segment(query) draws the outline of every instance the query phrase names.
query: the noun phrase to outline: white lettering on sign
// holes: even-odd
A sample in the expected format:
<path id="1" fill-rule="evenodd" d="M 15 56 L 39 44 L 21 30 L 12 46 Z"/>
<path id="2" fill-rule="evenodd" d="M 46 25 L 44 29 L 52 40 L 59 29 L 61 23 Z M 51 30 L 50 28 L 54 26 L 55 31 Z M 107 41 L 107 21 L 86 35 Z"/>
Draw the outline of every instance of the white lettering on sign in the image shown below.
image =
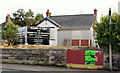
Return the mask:
<path id="1" fill-rule="evenodd" d="M 36 27 L 30 27 L 30 29 L 39 29 Z"/>
<path id="2" fill-rule="evenodd" d="M 42 28 L 42 30 L 47 30 L 47 28 Z"/>

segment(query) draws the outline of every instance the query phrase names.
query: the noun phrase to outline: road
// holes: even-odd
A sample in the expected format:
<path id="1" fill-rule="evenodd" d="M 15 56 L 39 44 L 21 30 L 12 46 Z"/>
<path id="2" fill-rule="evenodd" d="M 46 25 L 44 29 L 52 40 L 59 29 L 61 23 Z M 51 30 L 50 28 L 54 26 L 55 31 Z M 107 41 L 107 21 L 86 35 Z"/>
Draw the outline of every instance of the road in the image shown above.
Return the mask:
<path id="1" fill-rule="evenodd" d="M 29 65 L 25 65 L 11 64 L 2 64 L 2 73 L 9 73 L 7 72 L 18 73 L 20 72 L 25 73 L 23 72 L 27 73 L 25 72 L 31 73 L 35 73 L 33 72 L 37 73 L 35 72 L 42 73 L 48 73 L 46 72 L 51 73 L 120 73 L 120 71 L 118 72 L 119 71 L 113 72 L 114 71 L 110 72 L 112 71 L 102 70 L 93 70 L 81 69 L 77 69 L 69 68 L 69 69 L 65 67 L 61 67 L 49 66 L 41 66 Z"/>

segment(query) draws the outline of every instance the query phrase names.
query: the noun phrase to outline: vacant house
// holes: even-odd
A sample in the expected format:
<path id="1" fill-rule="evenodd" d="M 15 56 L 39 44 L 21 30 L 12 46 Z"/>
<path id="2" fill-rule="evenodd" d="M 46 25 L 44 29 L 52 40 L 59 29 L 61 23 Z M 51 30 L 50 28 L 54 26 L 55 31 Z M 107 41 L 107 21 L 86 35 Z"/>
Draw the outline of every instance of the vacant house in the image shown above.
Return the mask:
<path id="1" fill-rule="evenodd" d="M 50 27 L 50 38 L 49 43 L 50 41 L 50 46 L 75 46 L 86 47 L 90 47 L 90 46 L 94 47 L 96 46 L 94 36 L 93 29 L 92 25 L 93 26 L 96 19 L 97 11 L 95 8 L 94 13 L 95 14 L 85 14 L 73 15 L 69 15 L 53 16 L 49 16 L 49 9 L 46 13 L 47 17 L 39 23 L 38 22 L 37 27 Z"/>

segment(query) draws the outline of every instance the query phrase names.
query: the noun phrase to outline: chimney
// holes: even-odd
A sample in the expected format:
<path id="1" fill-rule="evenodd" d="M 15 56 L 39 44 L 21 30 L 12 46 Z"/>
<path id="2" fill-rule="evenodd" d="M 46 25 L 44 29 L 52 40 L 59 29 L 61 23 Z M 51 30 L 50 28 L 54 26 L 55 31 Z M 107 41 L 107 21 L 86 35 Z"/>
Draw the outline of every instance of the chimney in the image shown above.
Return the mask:
<path id="1" fill-rule="evenodd" d="M 6 18 L 6 22 L 11 22 L 10 14 L 7 14 Z"/>
<path id="2" fill-rule="evenodd" d="M 95 7 L 94 12 L 94 13 L 96 16 L 97 18 L 97 11 Z"/>
<path id="3" fill-rule="evenodd" d="M 47 17 L 51 16 L 49 14 L 49 10 L 47 10 L 46 14 L 46 18 Z"/>

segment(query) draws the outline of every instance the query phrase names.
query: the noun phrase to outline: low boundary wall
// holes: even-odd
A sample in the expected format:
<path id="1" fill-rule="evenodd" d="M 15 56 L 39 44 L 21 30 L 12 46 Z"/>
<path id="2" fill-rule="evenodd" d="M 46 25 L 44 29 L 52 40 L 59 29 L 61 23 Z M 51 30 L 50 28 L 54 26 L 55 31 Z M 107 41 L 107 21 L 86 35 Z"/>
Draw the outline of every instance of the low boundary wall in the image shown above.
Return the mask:
<path id="1" fill-rule="evenodd" d="M 65 66 L 66 64 L 66 50 L 64 49 L 2 49 L 2 63 L 10 63 L 25 64 L 40 65 L 54 65 Z"/>
<path id="2" fill-rule="evenodd" d="M 97 62 L 95 61 L 94 60 L 95 64 L 96 65 L 88 65 L 84 62 L 88 62 L 88 60 L 86 60 L 85 55 L 85 51 L 89 50 L 88 51 L 94 50 L 96 51 L 95 49 L 82 49 L 76 50 L 56 49 L 2 49 L 2 63 L 10 63 L 23 64 L 38 65 L 48 65 L 63 66 L 77 68 L 83 68 L 94 69 L 103 68 L 103 65 L 97 65 L 96 67 Z M 100 62 L 103 62 L 103 60 L 101 60 L 98 57 L 98 61 L 100 60 Z M 93 57 L 90 57 L 90 62 L 92 58 Z M 71 53 L 68 53 L 68 51 L 71 51 Z M 101 52 L 98 54 L 102 55 Z M 80 52 L 84 52 L 83 54 Z M 96 49 L 99 51 L 101 50 Z M 99 52 L 95 52 L 97 53 Z M 83 63 L 82 61 L 83 59 Z"/>

